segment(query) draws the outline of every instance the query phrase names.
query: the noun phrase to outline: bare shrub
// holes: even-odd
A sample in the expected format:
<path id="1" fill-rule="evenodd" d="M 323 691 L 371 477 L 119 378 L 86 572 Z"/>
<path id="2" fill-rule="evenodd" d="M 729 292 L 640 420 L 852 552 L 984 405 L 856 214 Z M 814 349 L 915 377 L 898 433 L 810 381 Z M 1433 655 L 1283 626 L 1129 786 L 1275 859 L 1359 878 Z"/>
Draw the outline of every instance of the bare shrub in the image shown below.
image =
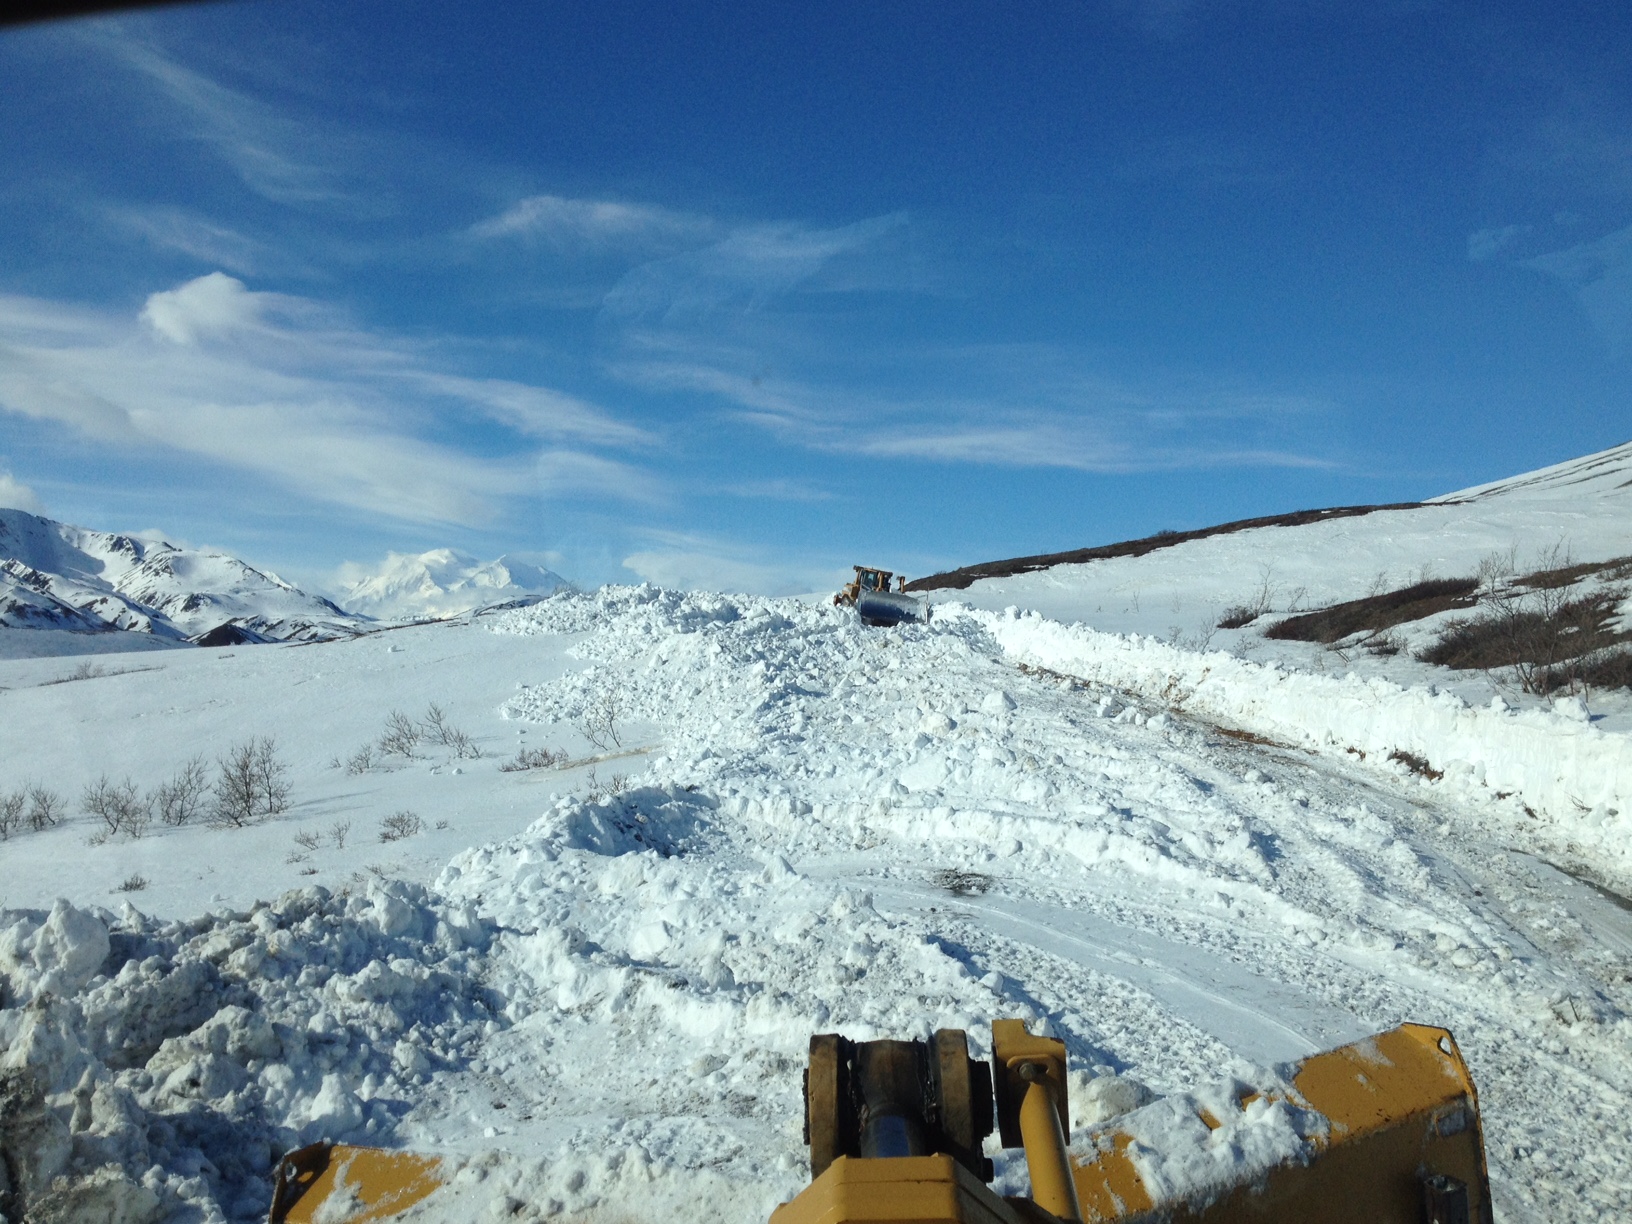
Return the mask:
<path id="1" fill-rule="evenodd" d="M 367 772 L 372 766 L 374 762 L 374 750 L 373 745 L 363 745 L 345 761 L 345 769 L 348 775 L 359 776 Z"/>
<path id="2" fill-rule="evenodd" d="M 391 842 L 404 839 L 419 834 L 423 829 L 423 823 L 420 817 L 410 810 L 402 809 L 384 818 L 378 835 L 381 842 Z"/>
<path id="3" fill-rule="evenodd" d="M 297 844 L 307 850 L 315 851 L 321 846 L 321 836 L 316 831 L 308 830 L 301 830 L 295 834 L 294 839 Z"/>
<path id="4" fill-rule="evenodd" d="M 28 805 L 26 819 L 30 828 L 36 832 L 58 825 L 65 814 L 65 803 L 58 794 L 40 785 L 30 785 L 27 794 Z"/>
<path id="5" fill-rule="evenodd" d="M 447 744 L 449 734 L 454 730 L 448 722 L 445 713 L 437 703 L 431 703 L 427 708 L 427 712 L 421 723 L 421 731 L 425 738 L 434 743 Z"/>
<path id="6" fill-rule="evenodd" d="M 350 821 L 335 821 L 329 827 L 328 834 L 336 849 L 344 849 L 351 826 Z"/>
<path id="7" fill-rule="evenodd" d="M 1585 689 L 1632 688 L 1632 653 L 1622 651 L 1600 651 L 1577 660 L 1572 660 L 1568 669 L 1553 669 L 1543 675 L 1544 691 L 1551 692 L 1561 688 L 1579 687 Z"/>
<path id="8" fill-rule="evenodd" d="M 617 723 L 624 711 L 617 689 L 603 676 L 600 685 L 589 694 L 578 719 L 575 724 L 589 742 L 604 751 L 614 746 L 621 747 L 621 738 Z"/>
<path id="9" fill-rule="evenodd" d="M 1478 563 L 1477 575 L 1481 585 L 1488 588 L 1493 587 L 1500 581 L 1512 576 L 1517 571 L 1517 545 L 1513 544 L 1506 552 L 1496 551 L 1489 554 Z"/>
<path id="10" fill-rule="evenodd" d="M 207 767 L 203 755 L 197 755 L 186 762 L 169 781 L 161 784 L 149 797 L 149 804 L 164 824 L 172 826 L 186 825 L 203 813 L 205 796 L 209 789 Z"/>
<path id="11" fill-rule="evenodd" d="M 139 874 L 133 874 L 128 877 L 118 886 L 116 891 L 127 893 L 144 890 L 148 887 L 149 881 Z"/>
<path id="12" fill-rule="evenodd" d="M 255 783 L 263 815 L 279 815 L 288 808 L 291 788 L 287 780 L 288 767 L 277 757 L 275 740 L 270 737 L 264 737 L 257 741 L 254 764 Z"/>
<path id="13" fill-rule="evenodd" d="M 501 772 L 516 772 L 539 768 L 551 768 L 567 760 L 567 755 L 564 751 L 545 748 L 531 749 L 521 748 L 514 759 L 499 766 Z"/>
<path id="14" fill-rule="evenodd" d="M 428 706 L 427 711 L 419 726 L 419 732 L 425 741 L 452 749 L 458 759 L 476 759 L 482 756 L 471 737 L 464 731 L 452 725 L 439 705 L 433 703 Z"/>
<path id="15" fill-rule="evenodd" d="M 290 788 L 286 778 L 288 767 L 277 758 L 275 739 L 262 737 L 234 746 L 225 757 L 218 759 L 218 774 L 214 789 L 216 800 L 212 817 L 214 823 L 223 827 L 241 827 L 287 810 Z"/>
<path id="16" fill-rule="evenodd" d="M 1485 616 L 1452 622 L 1420 657 L 1420 661 L 1460 669 L 1486 669 L 1512 668 L 1521 688 L 1526 692 L 1539 695 L 1589 682 L 1586 677 L 1627 637 L 1613 626 L 1626 590 L 1610 587 L 1572 598 L 1566 586 L 1541 585 L 1525 591 L 1516 584 L 1500 590 L 1488 600 Z"/>
<path id="17" fill-rule="evenodd" d="M 1218 629 L 1230 630 L 1245 627 L 1262 614 L 1263 609 L 1250 607 L 1243 604 L 1236 604 L 1225 609 L 1216 625 Z"/>
<path id="18" fill-rule="evenodd" d="M 420 725 L 401 711 L 393 710 L 388 716 L 385 729 L 378 742 L 379 750 L 386 755 L 398 755 L 413 758 L 415 749 L 421 741 L 422 733 Z"/>
<path id="19" fill-rule="evenodd" d="M 231 749 L 225 757 L 218 759 L 218 774 L 214 787 L 215 801 L 211 823 L 227 827 L 242 827 L 254 822 L 258 814 L 258 794 L 255 770 L 255 742 L 252 740 Z"/>
<path id="20" fill-rule="evenodd" d="M 596 770 L 592 767 L 588 775 L 588 790 L 586 796 L 587 802 L 596 803 L 615 798 L 623 794 L 629 789 L 630 781 L 626 774 L 613 774 L 610 780 L 603 782 L 598 778 Z"/>
<path id="21" fill-rule="evenodd" d="M 0 840 L 9 840 L 10 836 L 21 827 L 27 799 L 26 793 L 21 792 L 0 793 Z"/>

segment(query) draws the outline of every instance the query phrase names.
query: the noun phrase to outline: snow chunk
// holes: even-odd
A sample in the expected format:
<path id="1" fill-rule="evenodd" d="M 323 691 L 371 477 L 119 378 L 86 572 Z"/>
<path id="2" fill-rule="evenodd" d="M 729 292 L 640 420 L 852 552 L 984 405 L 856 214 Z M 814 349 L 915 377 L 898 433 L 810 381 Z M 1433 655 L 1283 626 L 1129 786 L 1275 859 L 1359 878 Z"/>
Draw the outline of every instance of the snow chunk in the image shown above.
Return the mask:
<path id="1" fill-rule="evenodd" d="M 42 922 L 31 912 L 13 912 L 9 925 L 0 930 L 0 970 L 7 975 L 10 996 L 24 1002 L 42 993 L 71 994 L 82 988 L 95 976 L 109 955 L 110 945 L 107 927 L 96 918 L 60 898 Z"/>

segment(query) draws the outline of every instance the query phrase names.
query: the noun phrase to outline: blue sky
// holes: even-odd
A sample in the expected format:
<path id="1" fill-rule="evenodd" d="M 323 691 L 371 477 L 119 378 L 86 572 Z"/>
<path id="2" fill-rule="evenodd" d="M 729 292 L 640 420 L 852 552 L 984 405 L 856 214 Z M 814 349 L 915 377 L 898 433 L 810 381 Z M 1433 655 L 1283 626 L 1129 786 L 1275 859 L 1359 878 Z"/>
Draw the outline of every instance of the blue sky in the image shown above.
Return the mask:
<path id="1" fill-rule="evenodd" d="M 584 584 L 629 580 L 780 591 L 826 587 L 854 560 L 913 573 L 1300 508 L 1425 497 L 1606 447 L 1632 437 L 1632 13 L 1610 5 L 1237 2 L 777 5 L 310 3 L 258 0 L 8 30 L 0 46 L 0 498 L 91 527 L 164 530 L 321 586 L 343 565 L 441 546 L 535 557 Z"/>

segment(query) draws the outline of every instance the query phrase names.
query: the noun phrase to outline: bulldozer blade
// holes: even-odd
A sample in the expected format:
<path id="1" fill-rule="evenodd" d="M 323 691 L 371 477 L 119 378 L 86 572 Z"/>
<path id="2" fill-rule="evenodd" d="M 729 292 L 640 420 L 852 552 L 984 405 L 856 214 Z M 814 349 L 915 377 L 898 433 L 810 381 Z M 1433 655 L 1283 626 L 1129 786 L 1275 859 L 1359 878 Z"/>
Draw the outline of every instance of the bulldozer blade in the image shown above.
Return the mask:
<path id="1" fill-rule="evenodd" d="M 871 590 L 861 590 L 855 598 L 855 607 L 862 620 L 871 625 L 880 626 L 923 622 L 926 618 L 926 604 L 920 598 L 900 593 Z"/>
<path id="2" fill-rule="evenodd" d="M 1201 1202 L 1167 1198 L 1142 1180 L 1133 1151 L 1137 1143 L 1124 1122 L 1094 1134 L 1090 1155 L 1075 1158 L 1074 1176 L 1086 1220 L 1145 1224 L 1272 1224 L 1489 1224 L 1493 1215 L 1475 1087 L 1450 1032 L 1440 1028 L 1406 1023 L 1373 1038 L 1302 1060 L 1292 1078 L 1297 1097 L 1324 1117 L 1330 1128 L 1305 1158 L 1274 1166 L 1248 1183 L 1222 1189 Z M 1219 1121 L 1204 1114 L 1201 1120 L 1213 1129 Z"/>
<path id="3" fill-rule="evenodd" d="M 415 1154 L 341 1144 L 317 1143 L 289 1153 L 279 1162 L 269 1224 L 372 1224 L 388 1220 L 427 1198 L 443 1185 L 440 1159 Z"/>
<path id="4" fill-rule="evenodd" d="M 1219 1096 L 1170 1098 L 1096 1127 L 1066 1150 L 1063 1145 L 1064 1111 L 1040 1138 L 1027 1130 L 1020 1080 L 1033 1088 L 1055 1068 L 1041 1065 L 1063 1057 L 1063 1046 L 1028 1034 L 1019 1020 L 994 1023 L 994 1054 L 1018 1080 L 998 1090 L 998 1111 L 1016 1115 L 1003 1121 L 1004 1144 L 1022 1143 L 1035 1174 L 1034 1149 L 1047 1149 L 1067 1162 L 1077 1202 L 1068 1194 L 1002 1198 L 947 1152 L 881 1157 L 843 1153 L 831 1159 L 803 1192 L 774 1211 L 769 1224 L 1062 1224 L 1062 1217 L 1092 1224 L 1492 1224 L 1492 1209 L 1475 1085 L 1448 1030 L 1409 1023 L 1346 1047 L 1309 1057 L 1291 1068 L 1290 1086 L 1242 1095 L 1225 1108 L 1268 1110 L 1278 1101 L 1315 1115 L 1299 1151 L 1284 1151 L 1277 1164 L 1233 1163 L 1230 1131 L 1218 1146 L 1207 1137 L 1227 1124 L 1208 1110 L 1222 1106 Z"/>

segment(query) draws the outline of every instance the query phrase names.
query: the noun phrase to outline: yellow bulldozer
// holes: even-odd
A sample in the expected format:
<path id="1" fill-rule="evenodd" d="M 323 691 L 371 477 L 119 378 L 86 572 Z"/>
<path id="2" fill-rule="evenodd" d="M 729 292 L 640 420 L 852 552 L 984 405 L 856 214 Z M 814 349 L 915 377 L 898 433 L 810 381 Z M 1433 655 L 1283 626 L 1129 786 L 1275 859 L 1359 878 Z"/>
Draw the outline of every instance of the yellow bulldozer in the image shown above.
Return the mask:
<path id="1" fill-rule="evenodd" d="M 1279 1089 L 1163 1099 L 1071 1137 L 1065 1045 L 1012 1019 L 993 1022 L 991 1062 L 972 1060 L 963 1030 L 940 1030 L 928 1039 L 852 1042 L 835 1033 L 812 1036 L 805 1078 L 805 1136 L 810 1152 L 812 1183 L 770 1215 L 770 1224 L 1269 1224 L 1492 1224 L 1492 1210 L 1476 1090 L 1448 1030 L 1411 1023 L 1295 1064 Z M 291 1153 L 279 1164 L 270 1224 L 370 1224 L 387 1221 L 433 1196 L 443 1183 L 438 1159 L 338 1144 L 316 1144 Z M 1002 1197 L 990 1187 L 995 1168 L 983 1149 L 994 1128 L 1004 1149 L 1023 1149 L 1031 1195 Z M 1294 1112 L 1304 1124 L 1294 1143 L 1242 1161 L 1241 1129 Z"/>
<path id="2" fill-rule="evenodd" d="M 853 606 L 864 623 L 875 626 L 886 626 L 927 620 L 927 602 L 905 593 L 905 577 L 899 577 L 897 591 L 889 590 L 893 571 L 854 565 L 855 578 L 835 595 L 833 601 L 836 606 Z"/>

